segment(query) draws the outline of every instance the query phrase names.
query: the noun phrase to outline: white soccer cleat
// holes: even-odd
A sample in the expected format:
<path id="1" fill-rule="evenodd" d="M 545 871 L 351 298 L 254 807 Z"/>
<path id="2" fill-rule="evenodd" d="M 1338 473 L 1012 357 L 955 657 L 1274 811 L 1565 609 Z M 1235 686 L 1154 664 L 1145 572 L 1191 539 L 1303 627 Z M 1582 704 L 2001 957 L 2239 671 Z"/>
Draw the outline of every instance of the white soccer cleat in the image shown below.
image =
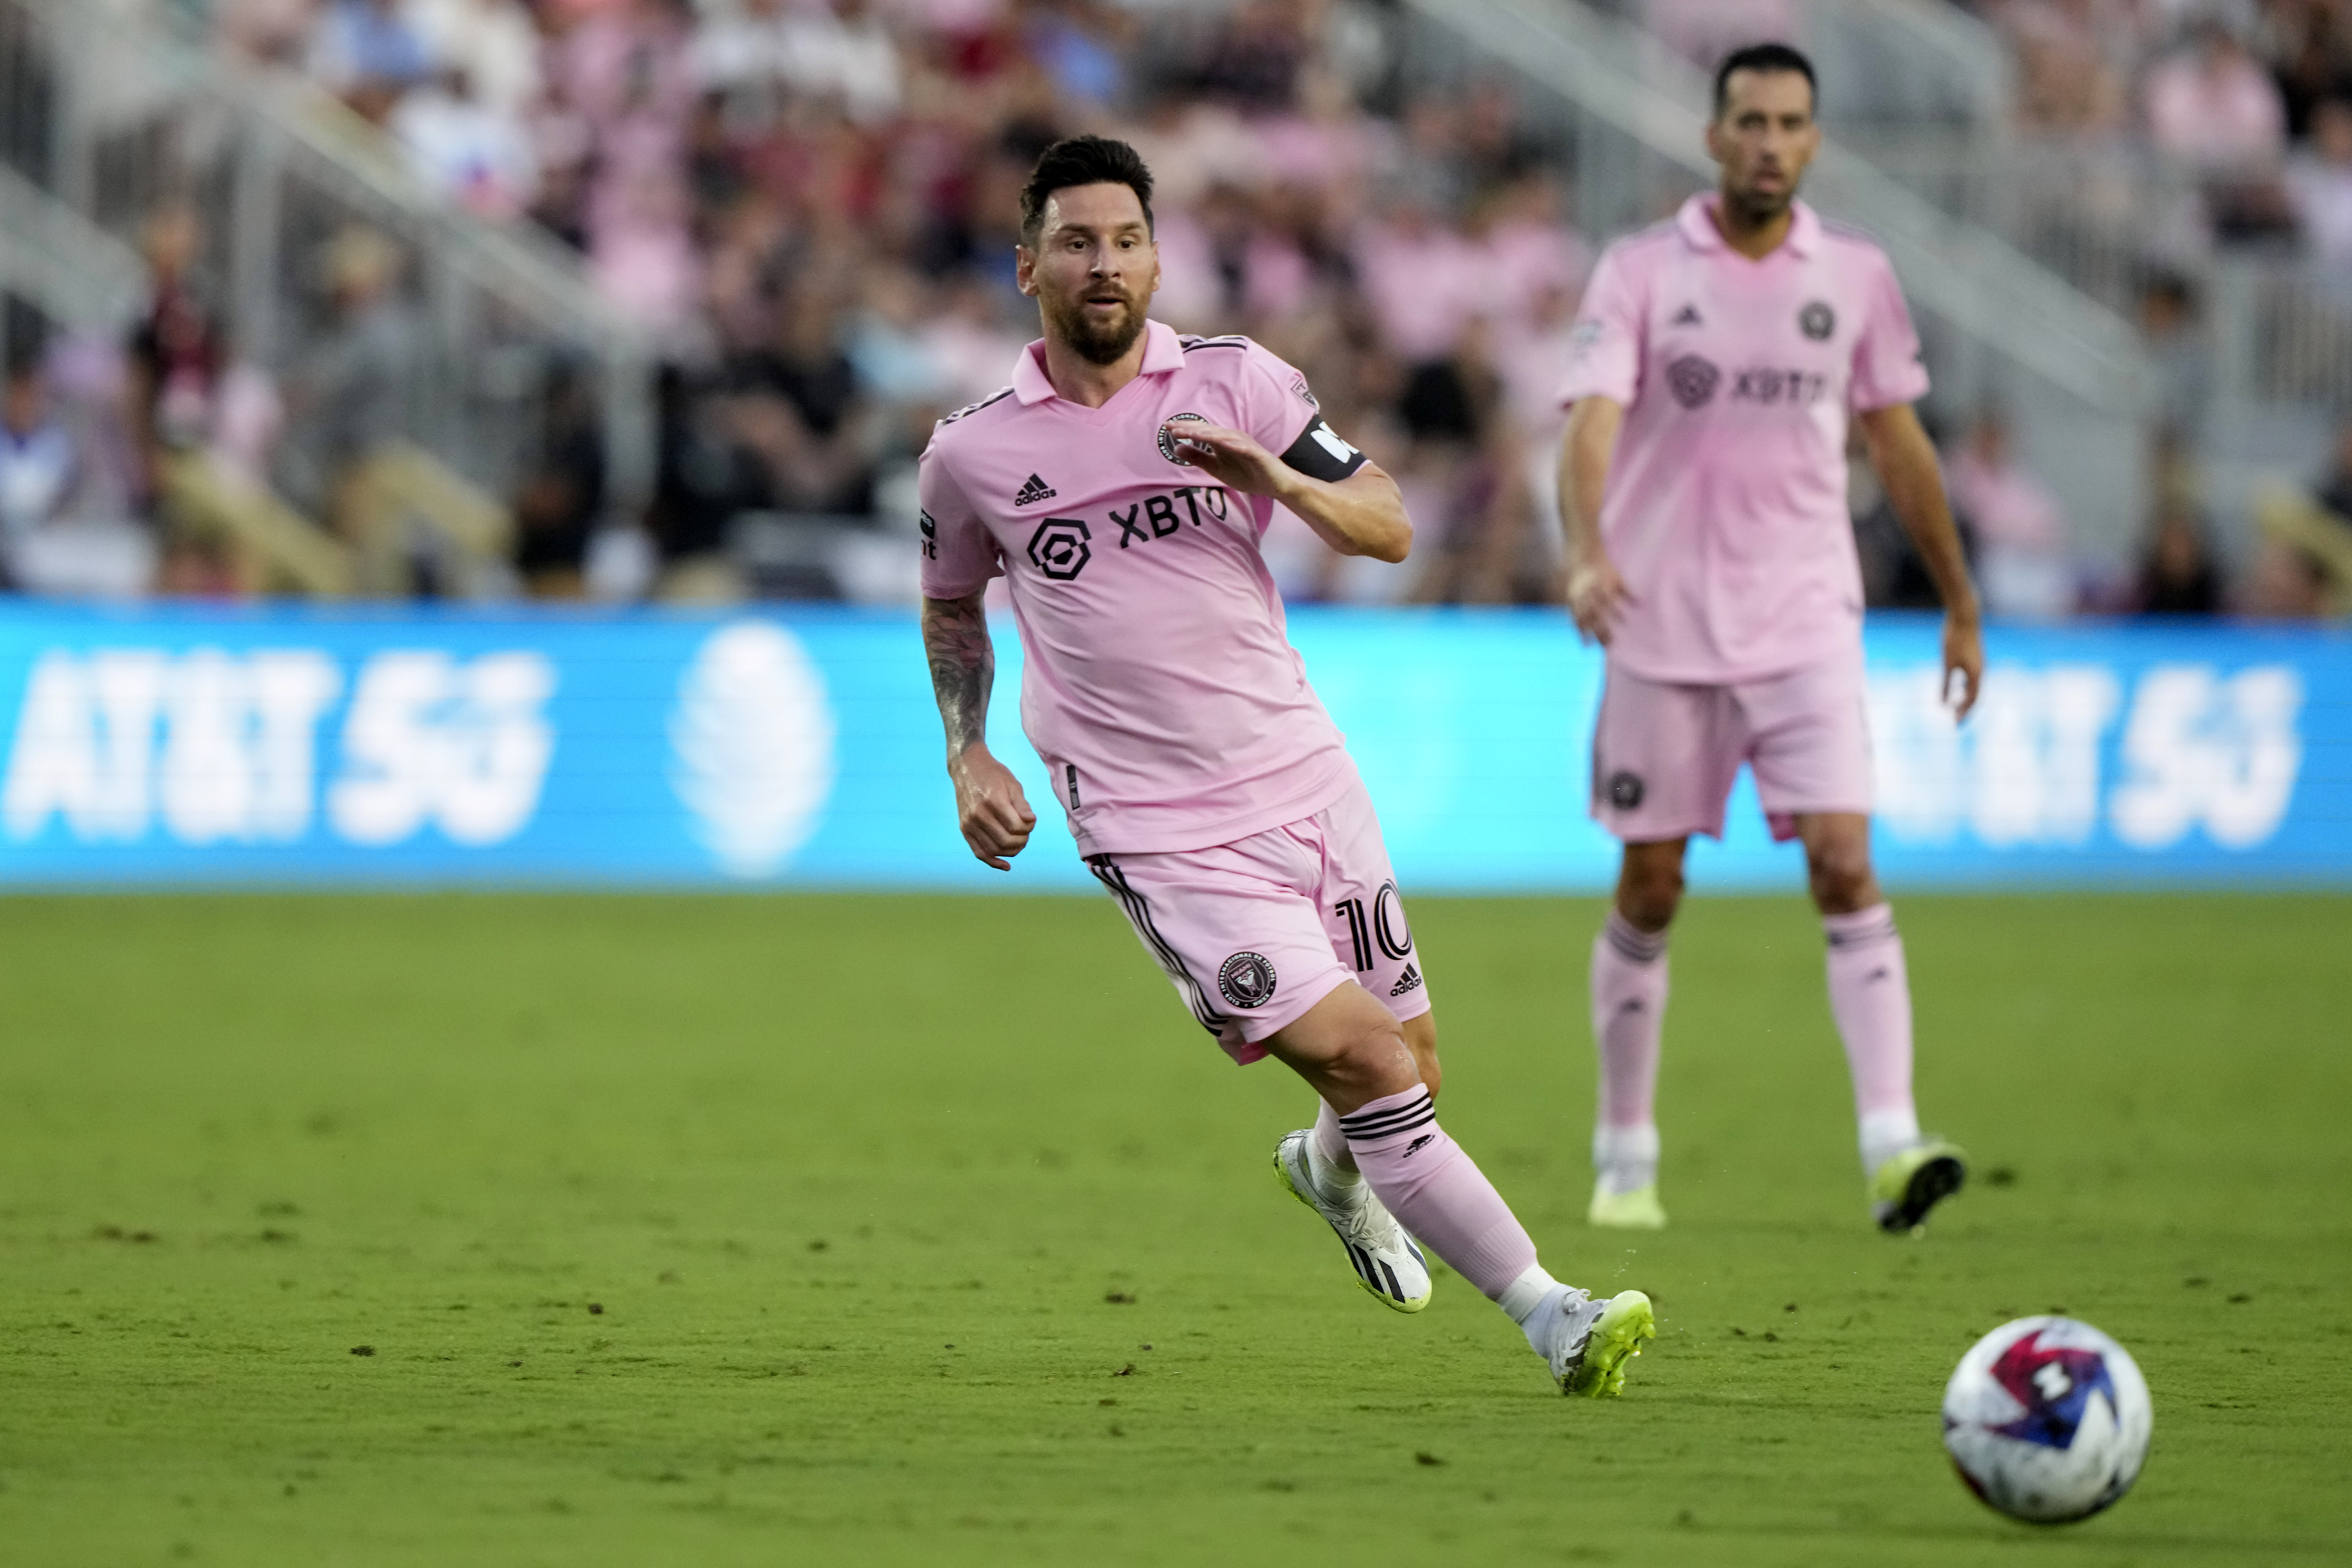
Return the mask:
<path id="1" fill-rule="evenodd" d="M 1308 1130 L 1288 1132 L 1279 1142 L 1274 1155 L 1275 1173 L 1284 1187 L 1328 1223 L 1346 1248 L 1360 1286 L 1392 1310 L 1409 1313 L 1421 1311 L 1431 1300 L 1432 1283 L 1425 1257 L 1364 1184 L 1351 1201 L 1332 1202 L 1324 1198 L 1314 1181 L 1307 1150 Z"/>
<path id="2" fill-rule="evenodd" d="M 1551 1375 L 1564 1394 L 1595 1398 L 1622 1395 L 1628 1363 L 1655 1334 L 1654 1309 L 1646 1294 L 1638 1290 L 1625 1290 L 1605 1300 L 1596 1300 L 1581 1289 L 1569 1289 L 1556 1300 L 1540 1309 L 1556 1316 L 1546 1354 Z"/>

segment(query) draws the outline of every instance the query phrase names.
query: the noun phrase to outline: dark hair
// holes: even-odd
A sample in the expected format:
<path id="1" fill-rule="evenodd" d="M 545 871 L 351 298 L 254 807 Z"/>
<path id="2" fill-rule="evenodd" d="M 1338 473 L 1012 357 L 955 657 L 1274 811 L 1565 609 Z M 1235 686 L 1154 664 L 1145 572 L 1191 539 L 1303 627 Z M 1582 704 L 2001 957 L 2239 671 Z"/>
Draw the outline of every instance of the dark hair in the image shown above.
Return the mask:
<path id="1" fill-rule="evenodd" d="M 1819 87 L 1813 68 L 1805 55 L 1789 45 L 1775 42 L 1752 45 L 1736 50 L 1723 59 L 1715 75 L 1713 99 L 1715 118 L 1720 119 L 1727 106 L 1727 82 L 1733 72 L 1746 70 L 1762 73 L 1795 72 L 1805 77 L 1810 93 L 1817 105 Z"/>
<path id="2" fill-rule="evenodd" d="M 1151 197 L 1154 181 L 1149 168 L 1133 148 L 1125 142 L 1086 133 L 1060 140 L 1041 153 L 1021 195 L 1021 231 L 1024 242 L 1034 247 L 1040 237 L 1045 203 L 1057 190 L 1093 184 L 1125 184 L 1136 193 L 1148 227 L 1152 226 Z"/>

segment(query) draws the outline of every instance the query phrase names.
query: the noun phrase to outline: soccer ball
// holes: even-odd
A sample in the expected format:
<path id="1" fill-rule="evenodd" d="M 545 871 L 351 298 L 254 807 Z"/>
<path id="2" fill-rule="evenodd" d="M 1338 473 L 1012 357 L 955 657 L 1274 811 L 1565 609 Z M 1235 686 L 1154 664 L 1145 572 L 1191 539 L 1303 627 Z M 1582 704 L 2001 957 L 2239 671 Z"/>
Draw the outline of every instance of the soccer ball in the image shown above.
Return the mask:
<path id="1" fill-rule="evenodd" d="M 2061 1523 L 2087 1518 L 2119 1500 L 2137 1479 L 2152 1430 L 2152 1405 L 2145 1380 L 2133 1360 L 2116 1342 L 2088 1324 L 2055 1315 L 2013 1321 L 1984 1336 L 1964 1355 L 1948 1384 L 1943 1405 L 1944 1443 L 1961 1478 L 1980 1500 L 2004 1514 L 2035 1523 Z"/>

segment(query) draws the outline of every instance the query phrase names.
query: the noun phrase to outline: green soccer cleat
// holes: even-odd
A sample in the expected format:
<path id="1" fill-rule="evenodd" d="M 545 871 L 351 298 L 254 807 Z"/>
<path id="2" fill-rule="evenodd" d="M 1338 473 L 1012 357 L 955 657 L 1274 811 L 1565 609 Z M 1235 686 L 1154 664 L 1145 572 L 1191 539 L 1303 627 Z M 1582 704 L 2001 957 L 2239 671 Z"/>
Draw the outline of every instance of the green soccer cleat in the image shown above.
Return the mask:
<path id="1" fill-rule="evenodd" d="M 1654 1182 L 1629 1192 L 1611 1193 L 1602 1182 L 1596 1182 L 1588 1210 L 1588 1223 L 1595 1227 L 1653 1230 L 1664 1228 L 1667 1222 Z"/>
<path id="2" fill-rule="evenodd" d="M 1286 1134 L 1278 1143 L 1274 1158 L 1275 1172 L 1284 1188 L 1322 1217 L 1342 1242 L 1360 1286 L 1393 1310 L 1412 1314 L 1426 1307 L 1432 1296 L 1431 1274 L 1424 1255 L 1370 1189 L 1368 1183 L 1359 1188 L 1354 1202 L 1331 1202 L 1323 1197 L 1314 1182 L 1307 1147 L 1310 1132 L 1304 1129 Z"/>
<path id="3" fill-rule="evenodd" d="M 1875 1223 L 1889 1235 L 1912 1235 L 1921 1228 L 1927 1215 L 1938 1203 L 1961 1190 L 1967 1174 L 1964 1153 L 1958 1146 L 1939 1138 L 1929 1137 L 1881 1163 L 1870 1183 L 1871 1211 Z"/>
<path id="4" fill-rule="evenodd" d="M 1565 1395 L 1592 1398 L 1619 1397 L 1622 1393 L 1628 1363 L 1655 1334 L 1654 1309 L 1649 1298 L 1640 1290 L 1625 1290 L 1604 1301 L 1593 1301 L 1583 1291 L 1571 1289 L 1559 1306 L 1559 1317 L 1553 1345 L 1547 1358 L 1553 1377 Z"/>

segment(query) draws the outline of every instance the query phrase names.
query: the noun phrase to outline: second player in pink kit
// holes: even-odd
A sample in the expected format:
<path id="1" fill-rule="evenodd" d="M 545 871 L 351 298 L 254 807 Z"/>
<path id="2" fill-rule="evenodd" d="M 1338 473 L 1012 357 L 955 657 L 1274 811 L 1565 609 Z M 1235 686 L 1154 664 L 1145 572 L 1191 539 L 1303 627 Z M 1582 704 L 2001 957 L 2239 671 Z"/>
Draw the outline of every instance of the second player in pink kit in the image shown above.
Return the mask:
<path id="1" fill-rule="evenodd" d="M 991 579 L 1004 575 L 1024 642 L 1023 717 L 1083 853 L 1194 1016 L 1238 1062 L 1276 1056 L 1315 1089 L 1318 1118 L 1277 1145 L 1276 1173 L 1343 1240 L 1357 1282 L 1391 1308 L 1417 1311 L 1430 1297 L 1424 1244 L 1511 1315 L 1565 1393 L 1613 1395 L 1654 1326 L 1650 1300 L 1637 1290 L 1598 1300 L 1546 1273 L 1526 1230 L 1434 1113 L 1438 1070 L 1430 1000 L 1370 800 L 1287 637 L 1259 540 L 1280 502 L 1342 552 L 1402 560 L 1412 532 L 1395 484 L 1325 424 L 1304 376 L 1246 338 L 1182 338 L 1144 314 L 1160 281 L 1147 168 L 1126 144 L 1085 135 L 1047 149 L 1023 194 L 1019 281 L 1038 300 L 1045 335 L 1022 355 L 1008 389 L 941 422 L 922 458 L 924 632 L 962 831 L 975 856 L 1001 870 L 1025 845 L 1036 820 L 1016 780 L 989 752 L 983 729 L 993 662 L 983 599 Z"/>
<path id="2" fill-rule="evenodd" d="M 1561 461 L 1562 514 L 1570 534 L 1570 604 L 1580 628 L 1606 645 L 1606 683 L 1593 742 L 1593 816 L 1625 845 L 1615 903 L 1593 948 L 1590 997 L 1601 1068 L 1591 1219 L 1601 1226 L 1663 1226 L 1653 1100 L 1667 986 L 1666 931 L 1681 896 L 1684 851 L 1692 834 L 1721 835 L 1726 800 L 1742 763 L 1749 766 L 1776 837 L 1801 837 L 1827 939 L 1830 999 L 1853 1075 L 1868 1200 L 1883 1228 L 1907 1233 L 1965 1180 L 1960 1151 L 1920 1131 L 1912 1094 L 1912 1019 L 1903 945 L 1869 861 L 1872 784 L 1861 640 L 1863 590 L 1846 500 L 1846 441 L 1851 420 L 1946 603 L 1945 683 L 1958 718 L 1972 705 L 1983 665 L 1978 612 L 1932 449 L 1910 405 L 1928 390 L 1917 340 L 1886 257 L 1864 237 L 1824 222 L 1794 196 L 1818 141 L 1811 67 L 1784 45 L 1739 50 L 1719 69 L 1707 146 L 1723 169 L 1719 191 L 1689 199 L 1672 220 L 1617 243 L 1601 258 L 1582 305 L 1562 400 L 1571 406 Z"/>

